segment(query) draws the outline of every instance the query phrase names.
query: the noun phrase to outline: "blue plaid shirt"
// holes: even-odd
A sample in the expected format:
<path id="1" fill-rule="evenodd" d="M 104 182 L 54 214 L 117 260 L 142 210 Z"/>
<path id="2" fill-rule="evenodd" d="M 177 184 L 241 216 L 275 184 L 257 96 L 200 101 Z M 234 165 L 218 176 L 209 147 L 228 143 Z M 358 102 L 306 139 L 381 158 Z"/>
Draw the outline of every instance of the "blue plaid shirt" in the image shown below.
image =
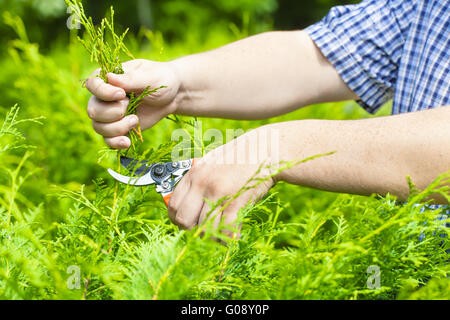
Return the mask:
<path id="1" fill-rule="evenodd" d="M 357 102 L 369 112 L 373 113 L 389 100 L 393 99 L 392 114 L 416 111 L 450 105 L 450 0 L 364 0 L 360 4 L 334 7 L 324 19 L 306 29 L 310 36 L 323 53 L 334 66 L 344 81 L 361 99 Z"/>
<path id="2" fill-rule="evenodd" d="M 440 107 L 450 105 L 450 0 L 365 0 L 356 5 L 338 6 L 331 9 L 328 15 L 319 22 L 305 29 L 321 51 L 334 66 L 344 81 L 361 99 L 357 102 L 370 113 L 374 113 L 389 100 L 393 99 L 392 113 L 396 114 Z M 435 209 L 440 206 L 430 206 Z"/>

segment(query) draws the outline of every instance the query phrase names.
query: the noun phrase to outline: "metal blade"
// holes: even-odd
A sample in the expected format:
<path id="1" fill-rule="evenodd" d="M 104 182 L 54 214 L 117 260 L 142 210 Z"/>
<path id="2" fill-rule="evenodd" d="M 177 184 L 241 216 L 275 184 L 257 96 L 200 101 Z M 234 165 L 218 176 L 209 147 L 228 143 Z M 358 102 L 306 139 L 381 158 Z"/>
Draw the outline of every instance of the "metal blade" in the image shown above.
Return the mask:
<path id="1" fill-rule="evenodd" d="M 150 173 L 148 173 L 140 177 L 131 177 L 122 175 L 116 172 L 111 169 L 107 169 L 108 173 L 115 179 L 122 183 L 137 186 L 141 186 L 153 184 L 156 182 L 151 178 Z"/>
<path id="2" fill-rule="evenodd" d="M 148 161 L 139 161 L 135 159 L 123 156 L 120 156 L 120 161 L 121 165 L 129 171 L 129 173 L 137 176 L 142 176 L 147 173 L 150 169 L 150 166 L 148 165 Z"/>

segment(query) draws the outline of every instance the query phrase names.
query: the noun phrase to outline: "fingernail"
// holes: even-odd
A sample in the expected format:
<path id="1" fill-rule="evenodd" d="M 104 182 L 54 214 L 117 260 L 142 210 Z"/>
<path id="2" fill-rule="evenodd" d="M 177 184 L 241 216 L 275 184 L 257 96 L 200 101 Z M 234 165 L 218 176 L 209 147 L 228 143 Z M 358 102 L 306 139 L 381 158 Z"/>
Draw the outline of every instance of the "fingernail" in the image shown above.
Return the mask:
<path id="1" fill-rule="evenodd" d="M 125 98 L 124 92 L 122 91 L 117 91 L 114 95 L 114 100 L 120 100 L 124 98 Z"/>
<path id="2" fill-rule="evenodd" d="M 127 148 L 128 146 L 128 144 L 126 140 L 121 140 L 120 143 L 120 147 L 123 148 Z"/>
<path id="3" fill-rule="evenodd" d="M 120 103 L 126 107 L 129 105 L 129 99 L 126 97 L 122 99 L 121 98 Z"/>
<path id="4" fill-rule="evenodd" d="M 108 79 L 109 79 L 113 78 L 117 75 L 111 72 L 110 73 L 106 73 L 108 74 L 106 75 Z"/>
<path id="5" fill-rule="evenodd" d="M 136 125 L 137 125 L 138 121 L 138 120 L 137 116 L 133 116 L 127 121 L 129 121 L 129 125 L 133 127 Z"/>

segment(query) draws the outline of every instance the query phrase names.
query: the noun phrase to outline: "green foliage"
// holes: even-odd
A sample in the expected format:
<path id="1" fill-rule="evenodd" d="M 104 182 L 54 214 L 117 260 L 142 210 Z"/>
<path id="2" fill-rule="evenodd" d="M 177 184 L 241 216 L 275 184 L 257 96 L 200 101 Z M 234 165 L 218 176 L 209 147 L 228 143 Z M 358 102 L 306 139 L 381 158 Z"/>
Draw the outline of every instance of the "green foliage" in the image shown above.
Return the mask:
<path id="1" fill-rule="evenodd" d="M 22 187 L 32 175 L 41 173 L 28 171 L 32 158 L 26 148 L 16 148 L 23 138 L 16 126 L 23 124 L 25 120 L 17 120 L 17 108 L 13 108 L 3 125 L 0 138 L 12 132 L 13 139 L 3 153 L 17 152 L 20 161 L 3 161 L 10 178 L 2 184 L 0 195 L 0 277 L 0 297 L 10 299 L 74 298 L 79 299 L 350 299 L 388 299 L 398 297 L 404 299 L 449 298 L 449 283 L 446 277 L 449 271 L 447 254 L 449 230 L 443 226 L 444 220 L 437 220 L 438 211 L 425 209 L 422 203 L 432 193 L 439 193 L 448 198 L 448 175 L 441 176 L 422 193 L 412 191 L 407 205 L 398 204 L 389 197 L 381 199 L 339 195 L 323 212 L 307 211 L 291 219 L 282 219 L 283 212 L 290 205 L 277 190 L 258 204 L 242 208 L 239 220 L 243 225 L 241 238 L 224 238 L 211 229 L 208 224 L 188 232 L 177 230 L 168 220 L 160 200 L 149 188 L 140 189 L 125 185 L 113 189 L 101 180 L 94 181 L 95 193 L 87 193 L 84 186 L 77 192 L 59 188 L 54 191 L 54 197 L 70 199 L 70 208 L 63 218 L 49 226 L 42 222 L 46 205 L 30 203 L 22 192 Z M 367 267 L 376 264 L 381 270 L 381 288 L 367 289 Z M 81 269 L 82 282 L 78 289 L 69 286 L 71 274 L 67 270 L 71 265 Z M 225 245 L 212 241 L 212 237 L 221 238 Z"/>
<path id="2" fill-rule="evenodd" d="M 66 11 L 66 7 L 63 0 L 48 0 L 44 1 L 28 0 L 0 0 L 0 5 L 1 11 L 8 10 L 13 10 L 18 13 L 22 13 L 27 10 L 33 10 L 37 12 L 40 16 L 48 18 L 49 17 L 55 17 L 65 13 Z"/>
<path id="3" fill-rule="evenodd" d="M 78 38 L 90 55 L 91 61 L 95 61 L 100 67 L 100 71 L 99 76 L 107 83 L 107 73 L 124 74 L 119 56 L 122 52 L 129 56 L 132 60 L 134 58 L 124 44 L 125 37 L 128 32 L 128 29 L 123 32 L 120 36 L 116 34 L 114 26 L 114 11 L 112 6 L 110 9 L 110 19 L 104 18 L 98 28 L 95 27 L 92 18 L 86 16 L 82 3 L 76 0 L 66 0 L 68 6 L 76 16 L 76 21 L 80 22 L 85 28 L 87 35 L 86 39 Z M 110 35 L 111 41 L 107 41 L 104 37 Z"/>
<path id="4" fill-rule="evenodd" d="M 112 6 L 110 9 L 110 19 L 104 18 L 101 22 L 100 26 L 96 28 L 91 17 L 86 16 L 82 3 L 77 0 L 65 0 L 68 6 L 76 16 L 76 20 L 85 27 L 87 35 L 86 39 L 78 38 L 90 55 L 91 61 L 95 61 L 100 67 L 99 77 L 105 82 L 108 82 L 107 77 L 107 73 L 124 74 L 120 57 L 122 52 L 132 59 L 134 58 L 125 45 L 124 40 L 127 33 L 128 29 L 123 32 L 120 36 L 116 34 L 114 26 L 114 11 Z M 126 115 L 135 114 L 138 107 L 144 98 L 155 93 L 166 86 L 151 89 L 149 85 L 136 97 L 134 93 L 128 94 L 129 100 L 129 104 Z M 143 141 L 140 125 L 138 124 L 130 133 L 131 147 L 134 152 L 136 149 L 136 144 L 138 140 Z M 108 34 L 110 36 L 110 40 L 105 39 Z"/>
<path id="5" fill-rule="evenodd" d="M 49 54 L 43 54 L 37 45 L 29 40 L 25 26 L 16 15 L 4 13 L 4 21 L 15 30 L 18 37 L 7 45 L 8 58 L 1 60 L 2 116 L 0 127 L 0 298 L 9 299 L 392 299 L 450 299 L 448 253 L 449 229 L 444 227 L 445 220 L 438 220 L 439 211 L 430 210 L 423 204 L 431 193 L 438 192 L 448 198 L 448 187 L 441 187 L 449 176 L 442 176 L 423 192 L 412 191 L 407 204 L 398 204 L 393 197 L 362 197 L 324 192 L 283 184 L 277 185 L 267 197 L 253 206 L 247 206 L 238 213 L 242 228 L 241 238 L 226 238 L 214 232 L 208 224 L 190 231 L 181 231 L 169 221 L 165 206 L 153 187 L 139 188 L 116 184 L 107 174 L 105 168 L 115 165 L 116 153 L 106 148 L 101 138 L 94 133 L 84 110 L 90 95 L 80 87 L 80 80 L 85 78 L 96 68 L 86 57 L 83 47 L 73 35 L 69 46 L 56 45 Z M 141 34 L 151 43 L 144 47 L 132 34 L 127 45 L 143 58 L 166 60 L 187 53 L 213 48 L 241 37 L 217 30 L 210 39 L 189 39 L 189 47 L 183 42 L 168 45 L 160 33 L 147 31 Z M 216 119 L 202 119 L 203 128 L 242 128 L 246 130 L 271 122 L 306 118 L 351 119 L 369 116 L 352 103 L 333 103 L 314 106 L 269 120 L 251 122 Z M 191 133 L 193 123 L 181 118 L 169 118 L 146 132 L 142 155 L 152 162 L 168 160 L 173 146 L 170 133 L 181 126 Z M 379 289 L 369 289 L 367 267 L 377 265 L 381 271 Z M 80 272 L 79 287 L 74 279 L 73 267 Z M 5 107 L 19 103 L 21 110 Z M 388 106 L 380 114 L 389 113 Z"/>
<path id="6" fill-rule="evenodd" d="M 204 41 L 218 33 L 238 36 L 240 37 L 269 29 L 286 29 L 303 28 L 321 19 L 332 6 L 350 4 L 361 0 L 303 0 L 299 1 L 283 0 L 136 0 L 127 1 L 110 0 L 108 1 L 84 1 L 86 11 L 91 13 L 95 21 L 99 21 L 109 11 L 110 5 L 120 9 L 116 18 L 118 26 L 122 25 L 130 27 L 131 32 L 138 33 L 142 26 L 162 32 L 171 43 L 178 41 L 191 45 L 199 39 Z M 24 20 L 26 25 L 39 25 L 39 27 L 29 30 L 32 41 L 39 42 L 42 48 L 48 49 L 56 39 L 67 41 L 65 34 L 65 25 L 70 14 L 66 11 L 65 0 L 0 0 L 0 12 L 8 11 L 13 12 Z M 0 27 L 0 43 L 10 36 L 6 28 Z"/>

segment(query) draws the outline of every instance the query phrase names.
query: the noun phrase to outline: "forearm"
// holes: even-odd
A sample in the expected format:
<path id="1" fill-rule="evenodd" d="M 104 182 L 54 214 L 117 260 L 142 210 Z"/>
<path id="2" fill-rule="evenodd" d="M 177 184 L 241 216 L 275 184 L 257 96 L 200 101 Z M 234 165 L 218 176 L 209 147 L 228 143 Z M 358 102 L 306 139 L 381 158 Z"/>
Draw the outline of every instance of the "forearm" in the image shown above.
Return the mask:
<path id="1" fill-rule="evenodd" d="M 425 189 L 438 175 L 450 171 L 450 131 L 448 127 L 450 120 L 450 106 L 437 109 L 380 118 L 344 121 L 304 120 L 272 125 L 279 130 L 280 140 L 280 160 L 292 160 L 335 151 L 335 154 L 315 159 L 282 172 L 275 179 L 291 183 L 331 191 L 364 195 L 377 194 L 384 195 L 388 193 L 395 195 L 401 200 L 407 199 L 409 192 L 406 176 L 410 176 L 419 189 Z M 434 197 L 435 203 L 447 203 L 443 197 L 438 196 Z"/>
<path id="2" fill-rule="evenodd" d="M 357 98 L 341 79 L 333 67 L 320 52 L 308 35 L 303 31 L 293 31 L 291 32 L 271 32 L 258 35 L 235 42 L 215 50 L 185 57 L 170 62 L 174 67 L 181 81 L 180 91 L 177 100 L 177 114 L 218 117 L 238 119 L 262 119 L 289 112 L 303 106 L 317 103 Z"/>

